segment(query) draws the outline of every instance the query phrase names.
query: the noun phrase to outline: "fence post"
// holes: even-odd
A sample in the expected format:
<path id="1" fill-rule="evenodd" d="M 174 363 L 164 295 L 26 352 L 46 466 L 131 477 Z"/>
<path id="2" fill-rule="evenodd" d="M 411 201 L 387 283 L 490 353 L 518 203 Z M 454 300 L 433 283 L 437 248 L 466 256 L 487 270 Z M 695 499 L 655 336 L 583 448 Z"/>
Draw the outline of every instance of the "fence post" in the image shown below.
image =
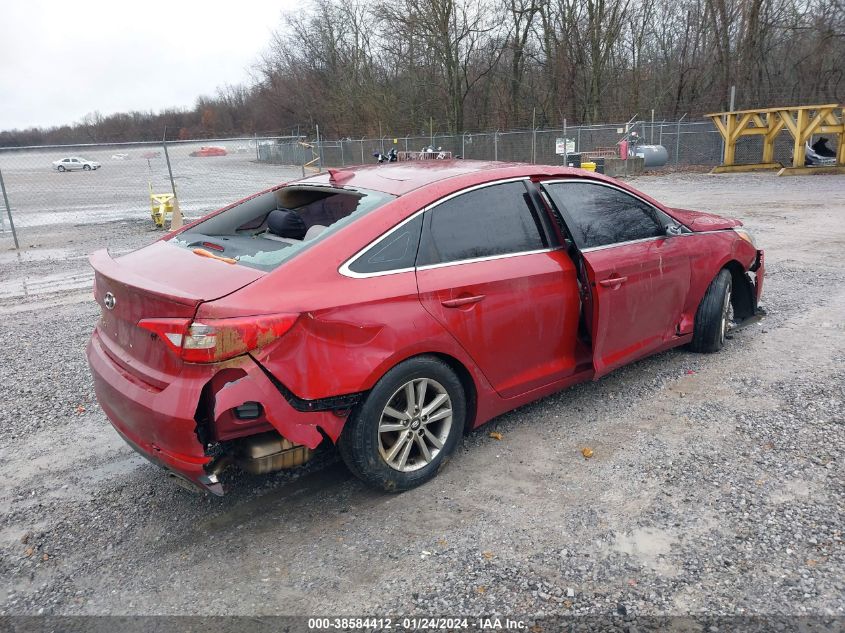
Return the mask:
<path id="1" fill-rule="evenodd" d="M 362 138 L 360 142 L 361 144 L 361 162 L 362 166 L 365 162 L 364 153 L 364 139 Z"/>
<path id="2" fill-rule="evenodd" d="M 323 169 L 323 150 L 319 130 L 319 125 L 315 123 L 316 133 L 316 140 L 318 149 L 319 165 L 319 170 L 322 171 Z"/>
<path id="3" fill-rule="evenodd" d="M 650 142 L 653 146 L 654 142 L 654 113 L 655 111 L 652 107 L 651 112 L 651 121 L 650 138 Z"/>
<path id="4" fill-rule="evenodd" d="M 532 156 L 531 163 L 534 164 L 536 163 L 536 106 L 533 110 L 532 121 Z"/>
<path id="5" fill-rule="evenodd" d="M 680 129 L 681 121 L 687 116 L 686 112 L 679 120 L 677 124 L 676 145 L 676 153 L 675 151 L 676 157 L 675 161 L 676 167 L 679 163 L 680 139 Z"/>
<path id="6" fill-rule="evenodd" d="M 498 130 L 494 132 L 494 161 L 498 161 Z"/>
<path id="7" fill-rule="evenodd" d="M 163 148 L 165 155 L 172 191 L 174 198 L 178 201 L 172 169 L 166 142 L 166 125 L 164 131 L 162 142 Z"/>
<path id="8" fill-rule="evenodd" d="M 20 250 L 19 242 L 14 225 L 11 210 L 5 185 L 2 174 L 2 170 L 0 170 L 0 187 L 2 191 L 4 201 L 8 218 L 10 223 L 10 227 L 15 245 L 16 250 Z"/>

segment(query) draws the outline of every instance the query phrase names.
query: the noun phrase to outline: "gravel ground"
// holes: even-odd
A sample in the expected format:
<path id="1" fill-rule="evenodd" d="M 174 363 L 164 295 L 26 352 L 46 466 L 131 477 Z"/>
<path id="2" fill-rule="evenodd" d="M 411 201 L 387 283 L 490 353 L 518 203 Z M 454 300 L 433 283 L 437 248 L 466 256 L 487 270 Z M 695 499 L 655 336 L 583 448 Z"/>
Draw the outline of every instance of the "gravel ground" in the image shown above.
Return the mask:
<path id="1" fill-rule="evenodd" d="M 106 245 L 118 253 L 147 243 L 159 235 L 142 220 L 127 219 L 79 227 L 56 225 L 38 233 L 38 245 L 21 253 L 0 252 L 0 316 L 3 322 L 0 355 L 0 479 L 0 614 L 346 614 L 351 615 L 614 614 L 627 620 L 656 615 L 845 615 L 845 466 L 845 415 L 845 177 L 777 178 L 771 175 L 678 175 L 638 177 L 634 185 L 669 204 L 740 216 L 767 250 L 766 319 L 737 332 L 719 355 L 697 355 L 683 349 L 663 353 L 500 417 L 465 438 L 462 449 L 434 481 L 400 496 L 374 492 L 352 478 L 330 449 L 299 470 L 263 477 L 240 476 L 225 498 L 197 496 L 178 488 L 118 439 L 96 404 L 83 350 L 98 314 L 87 287 L 85 253 Z M 66 286 L 40 283 L 53 274 L 68 282 Z M 594 449 L 592 460 L 581 456 L 584 446 Z"/>

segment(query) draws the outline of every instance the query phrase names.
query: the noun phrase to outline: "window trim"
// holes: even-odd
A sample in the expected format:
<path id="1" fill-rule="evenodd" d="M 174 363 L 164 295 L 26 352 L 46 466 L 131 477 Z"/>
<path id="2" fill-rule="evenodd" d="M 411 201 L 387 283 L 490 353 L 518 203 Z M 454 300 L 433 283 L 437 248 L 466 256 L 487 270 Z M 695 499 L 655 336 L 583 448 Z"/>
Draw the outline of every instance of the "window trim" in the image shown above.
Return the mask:
<path id="1" fill-rule="evenodd" d="M 566 218 L 564 214 L 557 206 L 553 198 L 549 192 L 545 191 L 545 185 L 552 184 L 575 183 L 596 185 L 616 190 L 628 195 L 653 209 L 661 214 L 666 216 L 676 224 L 685 228 L 687 227 L 668 214 L 635 193 L 611 183 L 591 179 L 577 178 L 568 177 L 570 178 L 557 178 L 545 180 L 539 180 L 537 183 L 548 197 L 549 201 L 554 205 L 566 223 Z M 584 248 L 577 247 L 579 252 L 586 253 L 626 245 L 634 244 L 672 237 L 679 237 L 687 234 L 683 234 L 675 236 L 664 235 L 612 243 Z M 567 229 L 571 235 L 571 230 L 567 223 Z"/>
<path id="2" fill-rule="evenodd" d="M 361 273 L 351 270 L 350 266 L 368 251 L 390 237 L 393 233 L 426 212 L 458 196 L 486 187 L 513 182 L 523 182 L 531 180 L 531 176 L 518 176 L 474 185 L 449 194 L 423 207 L 369 243 L 344 262 L 337 270 L 340 274 L 350 278 L 363 279 L 387 275 L 404 273 L 416 270 L 425 270 L 469 263 L 473 263 L 517 256 L 549 252 L 563 247 L 557 246 L 540 249 L 445 262 L 369 273 Z M 422 228 L 425 232 L 425 223 Z M 535 212 L 530 210 L 533 216 Z"/>

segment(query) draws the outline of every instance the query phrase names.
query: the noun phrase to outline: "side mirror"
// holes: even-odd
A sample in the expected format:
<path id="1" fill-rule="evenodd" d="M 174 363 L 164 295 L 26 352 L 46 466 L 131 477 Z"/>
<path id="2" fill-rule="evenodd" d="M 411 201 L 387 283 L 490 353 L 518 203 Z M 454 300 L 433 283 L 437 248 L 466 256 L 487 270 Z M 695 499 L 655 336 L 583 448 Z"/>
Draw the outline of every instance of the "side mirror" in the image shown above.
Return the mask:
<path id="1" fill-rule="evenodd" d="M 682 234 L 682 229 L 680 225 L 674 224 L 668 224 L 665 229 L 667 236 L 677 236 Z"/>

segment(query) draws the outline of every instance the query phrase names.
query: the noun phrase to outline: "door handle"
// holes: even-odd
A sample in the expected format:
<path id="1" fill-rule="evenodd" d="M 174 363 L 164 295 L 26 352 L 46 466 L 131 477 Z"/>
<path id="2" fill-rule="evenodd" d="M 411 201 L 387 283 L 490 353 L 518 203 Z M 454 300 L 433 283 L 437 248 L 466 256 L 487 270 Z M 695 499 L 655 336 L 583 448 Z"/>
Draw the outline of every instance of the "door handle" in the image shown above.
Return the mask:
<path id="1" fill-rule="evenodd" d="M 485 298 L 485 295 L 477 295 L 475 296 L 469 296 L 457 298 L 455 299 L 445 300 L 441 302 L 444 307 L 451 308 L 457 308 L 477 303 L 481 301 Z"/>
<path id="2" fill-rule="evenodd" d="M 599 281 L 599 284 L 605 287 L 609 287 L 613 289 L 617 288 L 627 281 L 627 277 L 615 277 Z"/>

